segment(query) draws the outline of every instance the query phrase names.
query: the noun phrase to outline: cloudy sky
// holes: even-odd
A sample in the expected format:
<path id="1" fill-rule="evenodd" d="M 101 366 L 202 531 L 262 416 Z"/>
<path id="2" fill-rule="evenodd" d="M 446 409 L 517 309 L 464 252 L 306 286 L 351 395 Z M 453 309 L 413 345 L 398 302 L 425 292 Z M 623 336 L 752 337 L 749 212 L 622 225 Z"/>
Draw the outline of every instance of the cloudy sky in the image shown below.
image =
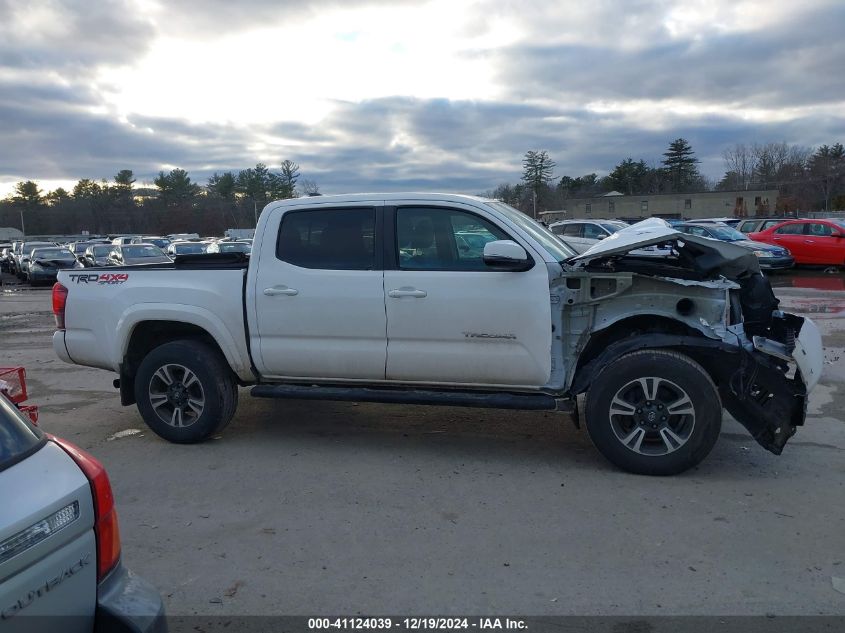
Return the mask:
<path id="1" fill-rule="evenodd" d="M 110 178 L 121 168 L 133 169 L 140 185 L 160 171 L 182 166 L 202 185 L 213 171 L 240 170 L 261 161 L 275 168 L 285 158 L 299 162 L 303 176 L 316 181 L 324 193 L 375 190 L 431 189 L 477 193 L 520 178 L 522 156 L 527 149 L 546 149 L 557 163 L 555 176 L 606 172 L 627 155 L 656 163 L 669 141 L 681 135 L 690 140 L 708 177 L 718 178 L 723 171 L 721 149 L 736 142 L 785 141 L 809 146 L 845 140 L 845 2 L 841 0 L 762 1 L 734 0 L 478 0 L 384 1 L 278 0 L 0 0 L 0 197 L 21 179 L 36 179 L 45 191 L 83 178 Z"/>

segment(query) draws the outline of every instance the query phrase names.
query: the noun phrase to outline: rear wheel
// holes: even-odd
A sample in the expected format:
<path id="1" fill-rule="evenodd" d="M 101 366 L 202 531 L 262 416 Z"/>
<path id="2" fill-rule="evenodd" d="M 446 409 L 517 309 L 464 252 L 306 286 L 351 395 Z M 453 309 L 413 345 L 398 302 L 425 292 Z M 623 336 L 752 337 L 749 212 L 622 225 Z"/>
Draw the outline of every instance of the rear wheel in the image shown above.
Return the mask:
<path id="1" fill-rule="evenodd" d="M 135 379 L 134 387 L 138 409 L 148 426 L 161 437 L 175 443 L 192 443 L 201 442 L 224 428 L 234 414 L 237 404 L 237 384 L 226 361 L 219 352 L 203 342 L 192 340 L 181 340 L 163 344 L 149 353 L 140 364 Z"/>
<path id="2" fill-rule="evenodd" d="M 661 350 L 647 350 L 627 354 L 605 368 L 593 382 L 587 395 L 586 406 L 586 425 L 591 438 L 601 453 L 614 464 L 629 472 L 651 475 L 668 475 L 680 473 L 700 463 L 712 450 L 720 432 L 722 406 L 716 387 L 705 370 L 689 357 L 673 352 Z"/>

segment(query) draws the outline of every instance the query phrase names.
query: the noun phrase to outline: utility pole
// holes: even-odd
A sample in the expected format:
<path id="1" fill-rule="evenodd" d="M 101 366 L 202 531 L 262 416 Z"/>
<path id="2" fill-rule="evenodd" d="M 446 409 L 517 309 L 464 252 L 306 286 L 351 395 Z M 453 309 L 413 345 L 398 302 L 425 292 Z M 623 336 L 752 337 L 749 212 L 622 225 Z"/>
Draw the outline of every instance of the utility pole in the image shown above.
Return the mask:
<path id="1" fill-rule="evenodd" d="M 536 221 L 537 217 L 537 198 L 536 187 L 532 189 L 533 197 L 533 216 L 532 216 Z"/>
<path id="2" fill-rule="evenodd" d="M 254 204 L 254 222 L 256 229 L 257 227 L 257 221 L 258 217 L 257 212 L 257 202 L 254 198 L 253 200 Z"/>
<path id="3" fill-rule="evenodd" d="M 23 209 L 21 208 L 19 209 L 20 215 L 21 225 L 21 229 L 23 236 L 24 238 L 26 234 L 25 231 L 24 220 Z"/>

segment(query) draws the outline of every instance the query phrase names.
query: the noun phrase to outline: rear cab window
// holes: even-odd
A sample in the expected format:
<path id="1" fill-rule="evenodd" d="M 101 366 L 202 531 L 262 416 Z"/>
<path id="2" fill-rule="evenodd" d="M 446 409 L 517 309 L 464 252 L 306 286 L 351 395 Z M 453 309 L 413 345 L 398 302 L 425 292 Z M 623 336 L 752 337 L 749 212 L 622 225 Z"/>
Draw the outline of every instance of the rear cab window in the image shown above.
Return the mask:
<path id="1" fill-rule="evenodd" d="M 46 441 L 44 434 L 28 421 L 6 397 L 0 394 L 0 472 L 23 460 L 41 448 Z"/>
<path id="2" fill-rule="evenodd" d="M 294 211 L 286 212 L 282 219 L 277 242 L 276 255 L 278 259 L 303 268 L 337 270 L 374 270 L 376 266 L 375 249 L 375 208 L 362 208 L 325 209 Z"/>

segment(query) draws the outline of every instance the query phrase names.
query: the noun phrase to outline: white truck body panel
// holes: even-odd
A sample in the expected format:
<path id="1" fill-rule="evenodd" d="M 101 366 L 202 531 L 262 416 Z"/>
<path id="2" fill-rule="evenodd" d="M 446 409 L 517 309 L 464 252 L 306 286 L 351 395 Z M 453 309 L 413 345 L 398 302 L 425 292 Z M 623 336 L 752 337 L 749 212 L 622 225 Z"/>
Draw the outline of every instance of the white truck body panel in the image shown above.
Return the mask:
<path id="1" fill-rule="evenodd" d="M 243 270 L 218 270 L 212 271 L 192 270 L 180 271 L 147 269 L 140 266 L 120 269 L 113 274 L 110 270 L 77 272 L 63 271 L 59 278 L 73 298 L 65 314 L 66 331 L 54 337 L 54 347 L 62 358 L 62 345 L 73 362 L 118 372 L 135 326 L 146 320 L 183 322 L 201 327 L 214 337 L 234 372 L 243 379 L 252 378 L 249 356 L 246 349 L 242 301 Z"/>
<path id="2" fill-rule="evenodd" d="M 437 383 L 463 385 L 539 387 L 548 382 L 551 371 L 551 313 L 549 301 L 549 273 L 542 261 L 547 257 L 514 226 L 506 226 L 509 233 L 534 258 L 535 264 L 529 271 L 520 272 L 484 271 L 384 270 L 385 303 L 387 316 L 387 355 L 386 378 L 390 381 L 431 383 L 436 376 Z M 478 213 L 477 206 L 453 202 L 425 202 L 427 207 L 443 206 Z M 415 199 L 391 201 L 397 206 L 417 204 Z"/>

